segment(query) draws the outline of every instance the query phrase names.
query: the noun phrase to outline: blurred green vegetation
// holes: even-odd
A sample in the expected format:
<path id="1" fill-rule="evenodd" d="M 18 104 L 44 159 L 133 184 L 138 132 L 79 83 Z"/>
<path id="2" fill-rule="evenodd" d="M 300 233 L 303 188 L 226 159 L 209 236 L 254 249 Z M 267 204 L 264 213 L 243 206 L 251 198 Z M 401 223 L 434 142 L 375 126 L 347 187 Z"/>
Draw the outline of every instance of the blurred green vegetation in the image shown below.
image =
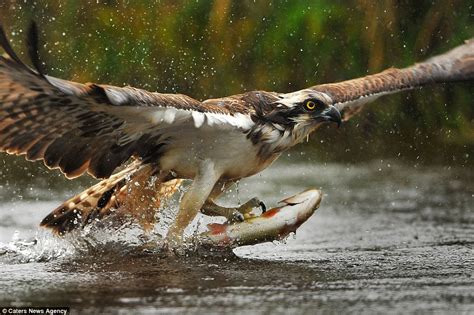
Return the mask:
<path id="1" fill-rule="evenodd" d="M 371 1 L 367 0 L 263 1 L 241 0 L 190 1 L 36 0 L 3 0 L 0 5 L 0 16 L 14 47 L 24 53 L 24 31 L 31 20 L 38 22 L 41 33 L 41 58 L 48 74 L 71 80 L 136 86 L 154 91 L 187 94 L 199 99 L 222 96 L 260 89 L 284 92 L 300 89 L 311 85 L 348 79 L 380 71 L 390 66 L 403 67 L 449 49 L 474 36 L 474 6 L 472 1 L 449 0 L 441 1 Z M 310 142 L 296 148 L 291 155 L 319 161 L 359 161 L 377 158 L 398 159 L 427 163 L 472 164 L 474 151 L 474 84 L 469 82 L 432 87 L 383 98 L 373 104 L 362 114 L 339 129 L 328 128 L 313 136 Z M 12 158 L 1 155 L 5 166 L 23 168 L 23 162 L 13 166 Z"/>

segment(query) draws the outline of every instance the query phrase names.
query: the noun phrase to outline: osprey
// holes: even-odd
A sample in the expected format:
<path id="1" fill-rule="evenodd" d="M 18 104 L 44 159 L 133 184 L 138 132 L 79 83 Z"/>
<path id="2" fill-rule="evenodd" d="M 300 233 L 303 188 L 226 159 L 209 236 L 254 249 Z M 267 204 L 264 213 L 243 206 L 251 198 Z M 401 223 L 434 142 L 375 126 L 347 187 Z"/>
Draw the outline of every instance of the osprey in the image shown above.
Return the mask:
<path id="1" fill-rule="evenodd" d="M 31 161 L 42 160 L 49 169 L 58 169 L 68 178 L 75 178 L 86 173 L 102 181 L 62 204 L 42 221 L 41 225 L 62 234 L 104 217 L 120 208 L 142 222 L 146 229 L 150 227 L 161 198 L 172 195 L 183 179 L 193 179 L 192 184 L 182 197 L 176 218 L 167 235 L 168 243 L 172 246 L 181 244 L 184 229 L 200 211 L 205 214 L 223 216 L 231 220 L 242 220 L 244 214 L 264 204 L 255 198 L 240 206 L 227 208 L 216 204 L 215 200 L 235 181 L 255 174 L 266 168 L 286 150 L 300 142 L 321 125 L 332 122 L 339 124 L 360 110 L 363 105 L 383 95 L 419 87 L 429 84 L 474 79 L 474 39 L 444 54 L 404 69 L 391 68 L 380 73 L 338 83 L 317 85 L 291 93 L 256 91 L 215 99 L 199 101 L 185 95 L 155 93 L 131 87 L 120 87 L 90 83 L 83 84 L 64 80 L 46 75 L 41 69 L 38 56 L 36 28 L 33 23 L 28 32 L 28 52 L 34 68 L 27 67 L 11 48 L 4 32 L 0 28 L 0 43 L 7 55 L 0 58 L 0 151 L 24 156 Z"/>

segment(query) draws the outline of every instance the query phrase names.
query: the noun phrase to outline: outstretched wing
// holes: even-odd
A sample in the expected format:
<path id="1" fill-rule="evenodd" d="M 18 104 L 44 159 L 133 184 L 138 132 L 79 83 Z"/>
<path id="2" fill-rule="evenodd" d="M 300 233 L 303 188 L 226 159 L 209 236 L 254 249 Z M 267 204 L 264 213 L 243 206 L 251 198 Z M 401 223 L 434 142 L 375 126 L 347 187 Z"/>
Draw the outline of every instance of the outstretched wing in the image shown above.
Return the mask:
<path id="1" fill-rule="evenodd" d="M 371 75 L 356 79 L 335 83 L 318 85 L 308 88 L 312 90 L 325 93 L 332 99 L 333 103 L 343 114 L 343 118 L 346 120 L 359 111 L 366 104 L 374 100 L 383 95 L 415 88 L 434 83 L 440 83 L 454 81 L 470 80 L 474 79 L 474 38 L 467 41 L 462 45 L 455 48 L 441 55 L 429 59 L 424 62 L 403 69 L 391 68 L 377 74 Z"/>
<path id="2" fill-rule="evenodd" d="M 117 167 L 133 156 L 140 158 L 145 162 L 157 160 L 163 153 L 167 144 L 173 141 L 170 137 L 170 131 L 175 131 L 185 124 L 193 124 L 197 128 L 207 124 L 215 124 L 219 128 L 247 128 L 251 121 L 245 113 L 250 109 L 245 106 L 236 106 L 230 110 L 229 103 L 209 102 L 203 103 L 185 95 L 153 93 L 130 87 L 121 88 L 105 85 L 76 83 L 44 75 L 39 68 L 36 28 L 34 24 L 29 33 L 28 51 L 36 70 L 31 69 L 21 61 L 10 46 L 2 28 L 0 26 L 0 44 L 8 55 L 0 58 L 0 151 L 5 151 L 11 154 L 26 155 L 28 160 L 44 160 L 45 165 L 51 168 L 59 168 L 68 178 L 78 177 L 86 171 L 96 178 L 108 178 Z"/>

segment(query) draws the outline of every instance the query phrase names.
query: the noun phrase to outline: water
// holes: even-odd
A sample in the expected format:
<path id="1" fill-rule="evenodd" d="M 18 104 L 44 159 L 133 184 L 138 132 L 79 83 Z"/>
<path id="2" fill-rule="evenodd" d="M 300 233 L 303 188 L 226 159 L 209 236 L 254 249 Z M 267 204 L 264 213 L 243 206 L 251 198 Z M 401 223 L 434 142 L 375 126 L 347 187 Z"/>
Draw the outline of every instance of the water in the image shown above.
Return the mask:
<path id="1" fill-rule="evenodd" d="M 320 209 L 285 244 L 264 244 L 236 249 L 235 256 L 201 252 L 182 257 L 165 257 L 144 244 L 144 240 L 132 229 L 126 232 L 89 234 L 84 240 L 58 240 L 36 227 L 38 222 L 71 192 L 58 189 L 49 190 L 40 183 L 33 191 L 30 186 L 17 189 L 18 196 L 4 189 L 0 209 L 0 305 L 33 306 L 63 305 L 71 307 L 72 313 L 169 314 L 179 313 L 234 314 L 275 314 L 328 312 L 401 313 L 411 312 L 474 313 L 474 171 L 467 168 L 404 165 L 386 161 L 352 165 L 335 164 L 321 165 L 280 161 L 259 175 L 244 181 L 226 196 L 225 203 L 231 204 L 257 195 L 272 206 L 281 198 L 311 187 L 321 188 L 325 194 Z"/>

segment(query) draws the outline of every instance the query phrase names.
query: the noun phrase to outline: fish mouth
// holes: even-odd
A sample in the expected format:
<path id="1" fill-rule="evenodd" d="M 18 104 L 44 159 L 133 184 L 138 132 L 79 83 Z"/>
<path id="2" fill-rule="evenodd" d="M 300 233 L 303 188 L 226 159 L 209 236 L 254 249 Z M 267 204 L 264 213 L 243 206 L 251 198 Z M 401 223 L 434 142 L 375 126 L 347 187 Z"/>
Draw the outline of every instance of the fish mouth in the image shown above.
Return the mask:
<path id="1" fill-rule="evenodd" d="M 320 203 L 322 199 L 322 192 L 318 189 L 309 189 L 305 191 L 294 196 L 282 200 L 278 203 L 281 203 L 292 206 L 292 205 L 296 205 L 304 203 L 313 203 L 312 208 L 319 206 Z"/>

